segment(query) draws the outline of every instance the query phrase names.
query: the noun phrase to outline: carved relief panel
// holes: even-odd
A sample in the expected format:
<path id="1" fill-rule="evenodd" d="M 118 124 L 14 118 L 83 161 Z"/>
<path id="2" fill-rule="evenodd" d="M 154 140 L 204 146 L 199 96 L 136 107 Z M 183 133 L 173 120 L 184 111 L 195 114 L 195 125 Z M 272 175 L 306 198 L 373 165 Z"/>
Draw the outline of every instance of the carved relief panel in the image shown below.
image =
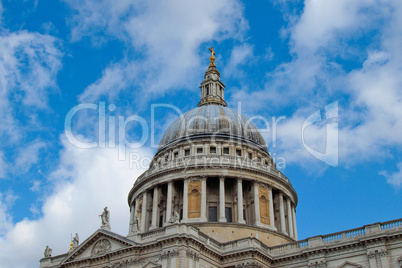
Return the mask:
<path id="1" fill-rule="evenodd" d="M 260 219 L 261 223 L 268 225 L 270 225 L 269 210 L 269 201 L 270 203 L 269 196 L 268 188 L 266 185 L 262 184 L 260 184 L 258 188 L 259 188 L 259 197 L 260 215 Z"/>
<path id="2" fill-rule="evenodd" d="M 201 214 L 201 181 L 190 181 L 188 185 L 188 218 L 200 218 Z"/>

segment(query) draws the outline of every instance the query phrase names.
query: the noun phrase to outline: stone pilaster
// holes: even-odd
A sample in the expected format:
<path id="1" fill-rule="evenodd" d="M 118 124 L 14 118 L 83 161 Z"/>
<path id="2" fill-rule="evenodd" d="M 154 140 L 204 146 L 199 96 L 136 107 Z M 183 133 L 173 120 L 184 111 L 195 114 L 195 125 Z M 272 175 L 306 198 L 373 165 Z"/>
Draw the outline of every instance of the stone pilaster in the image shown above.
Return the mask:
<path id="1" fill-rule="evenodd" d="M 238 223 L 244 224 L 245 223 L 244 219 L 243 210 L 243 187 L 242 182 L 243 182 L 242 178 L 238 178 L 237 181 L 237 189 L 238 209 Z"/>
<path id="2" fill-rule="evenodd" d="M 135 212 L 136 209 L 135 208 L 134 201 L 130 206 L 130 217 L 129 232 L 128 232 L 130 235 L 133 231 L 133 226 L 136 213 Z"/>
<path id="3" fill-rule="evenodd" d="M 274 230 L 276 230 L 274 218 L 274 212 L 273 201 L 273 197 L 272 188 L 270 187 L 268 188 L 269 198 L 269 210 L 270 224 L 270 228 Z"/>
<path id="4" fill-rule="evenodd" d="M 144 232 L 146 227 L 147 210 L 147 203 L 148 195 L 146 191 L 143 194 L 142 212 L 141 219 L 141 229 L 140 227 L 141 232 Z"/>
<path id="5" fill-rule="evenodd" d="M 293 221 L 294 237 L 297 241 L 298 240 L 297 229 L 296 219 L 295 210 L 295 206 L 292 206 L 292 217 Z"/>
<path id="6" fill-rule="evenodd" d="M 377 252 L 369 250 L 367 253 L 368 259 L 369 257 L 369 262 L 370 268 L 377 268 L 376 253 Z"/>
<path id="7" fill-rule="evenodd" d="M 283 194 L 281 193 L 279 193 L 279 201 L 280 219 L 281 231 L 282 233 L 287 235 L 286 227 L 285 216 L 284 205 Z"/>
<path id="8" fill-rule="evenodd" d="M 290 198 L 287 198 L 287 205 L 288 219 L 289 235 L 290 237 L 294 238 L 293 227 L 292 213 L 291 208 L 291 202 Z"/>
<path id="9" fill-rule="evenodd" d="M 185 178 L 183 180 L 183 218 L 182 222 L 187 222 L 188 218 L 188 180 L 189 179 Z"/>
<path id="10" fill-rule="evenodd" d="M 222 175 L 219 179 L 219 214 L 220 212 L 219 222 L 227 222 L 227 220 L 225 216 L 225 179 Z"/>
<path id="11" fill-rule="evenodd" d="M 168 182 L 167 194 L 167 198 L 166 215 L 166 222 L 164 223 L 168 223 L 172 216 L 172 200 L 173 182 L 171 181 Z"/>
<path id="12" fill-rule="evenodd" d="M 388 268 L 390 267 L 388 259 L 388 253 L 386 249 L 380 249 L 379 251 L 379 255 L 381 263 L 382 268 Z"/>
<path id="13" fill-rule="evenodd" d="M 253 184 L 254 196 L 254 207 L 255 221 L 255 225 L 257 226 L 261 226 L 260 214 L 259 199 L 259 195 L 258 182 L 256 181 L 255 180 Z"/>
<path id="14" fill-rule="evenodd" d="M 201 215 L 200 220 L 203 221 L 207 221 L 206 212 L 207 198 L 207 188 L 206 181 L 207 183 L 207 178 L 205 175 L 201 177 Z"/>
<path id="15" fill-rule="evenodd" d="M 152 216 L 152 220 L 150 229 L 153 229 L 158 227 L 157 220 L 158 220 L 157 215 L 158 217 L 158 207 L 159 193 L 159 189 L 157 185 L 154 189 L 153 198 Z"/>

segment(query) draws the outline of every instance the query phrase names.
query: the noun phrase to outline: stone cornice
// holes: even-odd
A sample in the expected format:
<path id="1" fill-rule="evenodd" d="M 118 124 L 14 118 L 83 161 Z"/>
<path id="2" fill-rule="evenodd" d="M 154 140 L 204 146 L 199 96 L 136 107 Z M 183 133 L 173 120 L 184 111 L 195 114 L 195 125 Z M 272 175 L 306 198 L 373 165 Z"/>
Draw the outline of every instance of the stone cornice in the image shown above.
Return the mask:
<path id="1" fill-rule="evenodd" d="M 128 202 L 129 206 L 133 197 L 134 192 L 141 188 L 145 184 L 154 180 L 161 179 L 161 177 L 172 174 L 177 173 L 178 175 L 177 180 L 185 176 L 192 176 L 194 175 L 188 175 L 189 171 L 197 171 L 208 176 L 218 176 L 222 175 L 222 170 L 231 170 L 235 171 L 246 172 L 272 180 L 282 185 L 292 194 L 293 202 L 297 205 L 298 201 L 297 194 L 288 179 L 280 172 L 275 170 L 277 174 L 276 176 L 272 170 L 268 171 L 264 171 L 263 169 L 250 166 L 234 166 L 229 163 L 226 165 L 221 164 L 216 166 L 203 166 L 199 165 L 193 166 L 187 166 L 170 168 L 166 168 L 159 170 L 154 173 L 145 173 L 138 178 L 133 187 L 130 191 L 128 197 Z M 242 177 L 247 178 L 243 174 Z M 281 178 L 283 176 L 286 180 Z M 184 174 L 184 172 L 188 173 L 185 175 Z M 205 170 L 208 169 L 208 172 Z"/>

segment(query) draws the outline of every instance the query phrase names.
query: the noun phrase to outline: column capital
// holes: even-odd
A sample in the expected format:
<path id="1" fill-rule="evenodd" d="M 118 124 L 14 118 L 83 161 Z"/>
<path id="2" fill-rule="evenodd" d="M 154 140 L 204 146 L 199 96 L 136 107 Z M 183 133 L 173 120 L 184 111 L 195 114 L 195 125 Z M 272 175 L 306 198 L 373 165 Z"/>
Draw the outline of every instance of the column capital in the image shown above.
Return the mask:
<path id="1" fill-rule="evenodd" d="M 199 176 L 202 180 L 207 179 L 207 175 L 206 174 L 202 174 Z"/>
<path id="2" fill-rule="evenodd" d="M 243 181 L 244 179 L 244 177 L 237 177 L 238 182 L 239 181 Z"/>
<path id="3" fill-rule="evenodd" d="M 221 175 L 219 177 L 220 180 L 224 180 L 226 177 L 227 176 Z"/>

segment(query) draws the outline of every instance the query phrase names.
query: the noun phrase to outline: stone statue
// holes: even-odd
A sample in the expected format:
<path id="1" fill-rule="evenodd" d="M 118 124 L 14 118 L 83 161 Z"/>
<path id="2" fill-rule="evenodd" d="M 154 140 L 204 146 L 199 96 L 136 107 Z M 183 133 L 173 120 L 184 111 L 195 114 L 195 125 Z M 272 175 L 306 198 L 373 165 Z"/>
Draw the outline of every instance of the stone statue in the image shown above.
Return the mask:
<path id="1" fill-rule="evenodd" d="M 132 226 L 132 231 L 133 233 L 137 233 L 139 228 L 139 221 L 137 216 L 135 216 L 134 219 Z"/>
<path id="2" fill-rule="evenodd" d="M 214 49 L 212 46 L 210 49 L 209 47 L 209 51 L 211 52 L 211 57 L 209 58 L 210 60 L 210 66 L 215 66 L 214 60 L 215 62 L 215 58 L 216 52 L 215 54 Z"/>
<path id="3" fill-rule="evenodd" d="M 44 257 L 51 257 L 52 253 L 52 249 L 47 246 L 46 247 L 44 253 Z"/>
<path id="4" fill-rule="evenodd" d="M 110 225 L 110 213 L 106 206 L 104 209 L 104 210 L 101 215 L 99 215 L 101 218 L 102 224 L 100 228 L 110 230 L 111 226 Z"/>
<path id="5" fill-rule="evenodd" d="M 72 248 L 74 249 L 78 247 L 79 243 L 79 237 L 77 232 L 76 234 L 72 241 L 73 243 Z"/>
<path id="6" fill-rule="evenodd" d="M 178 212 L 174 211 L 173 214 L 169 220 L 170 223 L 179 223 L 180 216 L 179 216 Z"/>

